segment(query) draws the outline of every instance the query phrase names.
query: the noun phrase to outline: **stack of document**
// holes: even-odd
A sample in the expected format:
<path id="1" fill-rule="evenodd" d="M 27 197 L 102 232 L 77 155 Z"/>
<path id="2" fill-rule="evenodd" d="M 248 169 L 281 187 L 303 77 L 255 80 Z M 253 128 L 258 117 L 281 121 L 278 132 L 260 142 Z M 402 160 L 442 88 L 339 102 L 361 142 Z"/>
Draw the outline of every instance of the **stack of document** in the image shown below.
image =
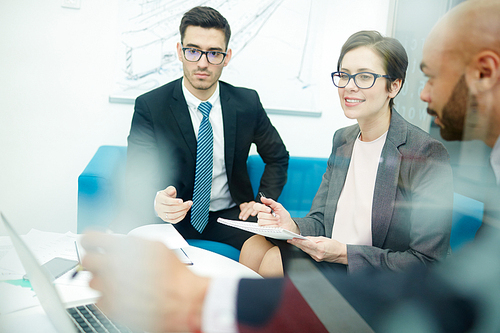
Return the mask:
<path id="1" fill-rule="evenodd" d="M 70 232 L 64 234 L 60 233 L 48 232 L 32 229 L 28 234 L 21 236 L 35 255 L 39 263 L 44 263 L 55 257 L 60 257 L 72 260 L 77 260 L 77 256 L 75 244 L 79 236 Z M 24 269 L 8 236 L 2 236 L 0 239 L 0 280 L 12 280 L 21 279 L 25 273 Z"/>
<path id="2" fill-rule="evenodd" d="M 78 256 L 76 252 L 75 242 L 79 242 L 80 235 L 69 232 L 64 233 L 46 232 L 35 229 L 31 229 L 26 235 L 21 236 L 31 250 L 34 254 L 39 263 L 43 264 L 55 257 L 59 257 L 74 260 L 78 260 Z M 171 224 L 154 224 L 139 227 L 131 231 L 129 234 L 139 237 L 161 241 L 178 255 L 182 261 L 189 264 L 191 262 L 180 248 L 189 246 L 186 241 Z M 8 236 L 0 236 L 0 281 L 22 279 L 25 273 L 24 269 Z M 80 257 L 84 255 L 84 249 L 79 245 Z"/>
<path id="3" fill-rule="evenodd" d="M 32 289 L 21 287 L 25 283 L 21 283 L 25 271 L 8 235 L 0 238 L 0 296 L 0 316 L 23 309 L 39 305 L 38 299 Z M 39 263 L 44 263 L 57 256 L 72 260 L 77 260 L 75 242 L 79 238 L 76 234 L 69 232 L 65 234 L 60 233 L 46 232 L 32 229 L 28 234 L 21 236 L 33 252 Z M 88 287 L 88 279 L 81 284 Z M 1 281 L 18 280 L 10 283 L 3 282 Z M 79 281 L 73 281 L 76 285 Z"/>
<path id="4" fill-rule="evenodd" d="M 25 271 L 9 237 L 0 235 L 0 316 L 26 308 L 39 305 L 38 300 L 31 288 L 23 288 L 18 284 L 23 284 L 23 278 Z M 33 229 L 27 234 L 21 236 L 33 253 L 39 263 L 43 264 L 56 257 L 74 260 L 78 260 L 76 246 L 81 236 L 70 232 L 64 233 L 45 232 Z M 171 224 L 155 224 L 143 226 L 132 230 L 129 234 L 134 236 L 163 242 L 166 246 L 173 250 L 182 262 L 191 266 L 192 262 L 181 248 L 190 246 Z M 72 278 L 73 269 L 54 281 L 56 288 L 68 290 L 68 286 L 79 289 L 77 293 L 79 297 L 97 298 L 98 293 L 87 287 L 92 275 L 87 271 L 80 272 L 76 278 Z M 83 248 L 78 245 L 79 256 L 83 257 L 85 252 Z M 73 294 L 65 292 L 68 296 L 67 302 L 72 300 Z"/>

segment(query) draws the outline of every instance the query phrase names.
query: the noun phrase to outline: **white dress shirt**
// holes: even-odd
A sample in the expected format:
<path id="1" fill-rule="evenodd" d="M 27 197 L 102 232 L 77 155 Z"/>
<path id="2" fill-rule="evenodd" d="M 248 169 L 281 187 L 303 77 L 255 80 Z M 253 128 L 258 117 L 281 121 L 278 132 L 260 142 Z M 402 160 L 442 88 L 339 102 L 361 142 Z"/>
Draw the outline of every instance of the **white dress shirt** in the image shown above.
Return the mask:
<path id="1" fill-rule="evenodd" d="M 236 309 L 238 287 L 240 279 L 235 277 L 227 278 L 217 277 L 212 279 L 206 294 L 202 310 L 202 332 L 212 333 L 228 333 L 237 332 Z"/>
<path id="2" fill-rule="evenodd" d="M 213 132 L 213 165 L 212 184 L 210 206 L 210 211 L 218 211 L 230 208 L 236 205 L 231 196 L 229 191 L 227 175 L 225 165 L 224 142 L 224 133 L 222 111 L 219 93 L 219 84 L 217 81 L 217 86 L 215 92 L 207 101 L 213 105 L 209 115 L 209 120 L 211 124 Z M 187 103 L 196 138 L 197 138 L 200 124 L 203 118 L 202 114 L 198 109 L 199 104 L 203 102 L 196 97 L 184 86 L 184 78 L 182 86 L 184 96 Z"/>

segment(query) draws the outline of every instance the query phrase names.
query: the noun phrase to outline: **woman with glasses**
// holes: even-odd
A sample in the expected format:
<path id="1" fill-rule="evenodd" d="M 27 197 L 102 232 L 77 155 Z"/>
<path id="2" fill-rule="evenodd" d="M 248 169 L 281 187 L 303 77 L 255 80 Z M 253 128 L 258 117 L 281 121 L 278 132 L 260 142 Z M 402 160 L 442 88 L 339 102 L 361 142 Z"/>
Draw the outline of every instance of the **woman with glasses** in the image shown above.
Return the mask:
<path id="1" fill-rule="evenodd" d="M 408 62 L 404 48 L 396 39 L 384 37 L 375 31 L 361 31 L 352 35 L 343 45 L 337 66 L 337 71 L 332 74 L 333 84 L 337 87 L 341 105 L 346 117 L 357 120 L 357 124 L 338 130 L 334 135 L 332 152 L 328 162 L 328 166 L 309 213 L 303 218 L 292 218 L 284 206 L 270 199 L 262 198 L 262 204 L 255 204 L 254 208 L 258 211 L 258 224 L 265 226 L 278 226 L 309 237 L 305 240 L 295 238 L 287 241 L 301 250 L 323 269 L 345 271 L 352 273 L 371 268 L 400 271 L 414 264 L 428 264 L 444 258 L 448 252 L 451 227 L 453 190 L 451 170 L 448 153 L 442 144 L 420 129 L 406 121 L 393 107 L 393 100 L 401 90 L 405 79 Z M 264 276 L 278 276 L 283 274 L 283 264 L 291 248 L 285 241 L 269 240 L 256 234 L 246 241 L 241 251 L 240 262 L 255 270 Z"/>

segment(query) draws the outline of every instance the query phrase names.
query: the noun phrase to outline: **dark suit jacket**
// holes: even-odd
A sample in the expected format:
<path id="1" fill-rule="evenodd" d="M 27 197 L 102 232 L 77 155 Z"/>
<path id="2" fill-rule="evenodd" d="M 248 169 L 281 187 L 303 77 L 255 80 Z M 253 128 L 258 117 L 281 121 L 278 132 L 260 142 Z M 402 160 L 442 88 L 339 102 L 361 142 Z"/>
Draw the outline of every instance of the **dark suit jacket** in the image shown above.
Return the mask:
<path id="1" fill-rule="evenodd" d="M 182 90 L 182 80 L 178 79 L 138 97 L 136 101 L 128 143 L 127 158 L 127 208 L 133 211 L 140 224 L 156 223 L 160 220 L 154 215 L 153 203 L 156 192 L 172 185 L 176 187 L 178 196 L 184 200 L 192 200 L 196 160 L 196 139 L 188 109 Z M 229 189 L 234 202 L 238 205 L 255 199 L 247 171 L 246 162 L 251 144 L 255 142 L 258 152 L 266 165 L 259 189 L 276 200 L 286 182 L 289 155 L 278 133 L 271 123 L 261 104 L 257 93 L 253 90 L 235 87 L 224 82 L 220 82 L 220 97 L 223 119 L 225 146 L 225 163 Z M 185 219 L 189 221 L 189 212 Z"/>
<path id="2" fill-rule="evenodd" d="M 444 258 L 448 252 L 452 218 L 453 178 L 448 153 L 442 144 L 417 127 L 409 123 L 393 110 L 387 137 L 381 155 L 374 192 L 372 212 L 372 246 L 356 245 L 347 245 L 348 263 L 348 270 L 352 273 L 368 267 L 380 268 L 398 271 L 418 262 L 426 263 Z M 338 130 L 334 135 L 332 152 L 322 182 L 307 216 L 303 218 L 294 218 L 303 235 L 331 237 L 338 200 L 345 182 L 355 141 L 360 131 L 358 124 Z"/>

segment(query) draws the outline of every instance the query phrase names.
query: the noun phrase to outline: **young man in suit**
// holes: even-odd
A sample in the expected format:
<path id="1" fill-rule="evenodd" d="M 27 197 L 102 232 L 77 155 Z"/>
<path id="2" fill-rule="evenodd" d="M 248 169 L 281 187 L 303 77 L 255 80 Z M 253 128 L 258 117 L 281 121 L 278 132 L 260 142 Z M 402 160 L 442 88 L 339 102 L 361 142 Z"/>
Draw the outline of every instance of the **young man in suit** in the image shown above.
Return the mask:
<path id="1" fill-rule="evenodd" d="M 174 224 L 178 231 L 187 239 L 204 239 L 224 242 L 239 249 L 250 234 L 244 231 L 217 223 L 217 217 L 246 220 L 257 213 L 253 210 L 254 196 L 246 166 L 246 162 L 251 144 L 256 144 L 259 153 L 266 165 L 259 190 L 276 199 L 280 194 L 287 178 L 288 153 L 278 133 L 271 123 L 260 102 L 258 94 L 253 90 L 235 87 L 219 80 L 224 67 L 228 65 L 233 52 L 228 47 L 231 31 L 227 20 L 215 9 L 208 7 L 195 7 L 184 14 L 180 26 L 181 41 L 177 45 L 177 55 L 183 66 L 183 77 L 142 95 L 137 98 L 128 142 L 127 161 L 127 208 L 132 218 L 119 220 L 111 229 L 117 230 L 130 229 L 138 224 L 157 223 L 161 220 Z M 125 220 L 133 222 L 126 226 Z"/>
<path id="2" fill-rule="evenodd" d="M 468 0 L 455 7 L 435 26 L 425 43 L 421 67 L 428 80 L 421 93 L 421 98 L 428 103 L 428 113 L 435 116 L 443 137 L 449 140 L 464 140 L 479 139 L 492 148 L 491 165 L 496 176 L 496 182 L 485 189 L 492 202 L 485 202 L 485 217 L 483 222 L 491 225 L 489 232 L 483 234 L 471 245 L 438 266 L 401 274 L 377 272 L 356 276 L 330 275 L 329 281 L 376 331 L 391 332 L 499 332 L 500 290 L 500 233 L 497 225 L 499 204 L 498 187 L 500 183 L 500 22 L 500 2 L 496 0 Z M 82 239 L 86 247 L 102 246 L 110 254 L 94 253 L 84 259 L 84 265 L 96 274 L 90 285 L 104 293 L 101 303 L 111 314 L 134 326 L 148 330 L 197 330 L 216 331 L 209 320 L 218 321 L 220 332 L 237 331 L 243 332 L 312 331 L 322 331 L 321 323 L 326 323 L 325 316 L 335 317 L 335 307 L 325 305 L 313 313 L 315 299 L 308 298 L 307 292 L 300 294 L 290 279 L 242 280 L 235 284 L 229 279 L 209 279 L 196 276 L 178 262 L 171 252 L 160 244 L 131 239 L 120 239 L 109 235 L 95 234 Z M 124 275 L 123 269 L 110 267 L 116 256 L 122 257 L 120 246 L 128 248 L 134 244 L 144 252 L 140 258 L 156 255 L 150 262 L 142 262 L 137 269 L 141 274 L 141 287 L 131 282 L 118 288 L 114 281 Z M 327 290 L 317 285 L 308 271 L 301 279 L 313 289 L 320 289 L 324 296 L 319 298 L 326 304 L 330 301 Z M 136 306 L 138 299 L 149 305 L 157 311 Z M 151 282 L 151 290 L 140 289 L 146 280 Z M 329 329 L 338 329 L 342 323 L 330 323 Z M 221 312 L 217 305 L 226 304 L 228 310 Z M 127 315 L 140 311 L 135 318 Z M 215 315 L 208 315 L 215 308 Z"/>

